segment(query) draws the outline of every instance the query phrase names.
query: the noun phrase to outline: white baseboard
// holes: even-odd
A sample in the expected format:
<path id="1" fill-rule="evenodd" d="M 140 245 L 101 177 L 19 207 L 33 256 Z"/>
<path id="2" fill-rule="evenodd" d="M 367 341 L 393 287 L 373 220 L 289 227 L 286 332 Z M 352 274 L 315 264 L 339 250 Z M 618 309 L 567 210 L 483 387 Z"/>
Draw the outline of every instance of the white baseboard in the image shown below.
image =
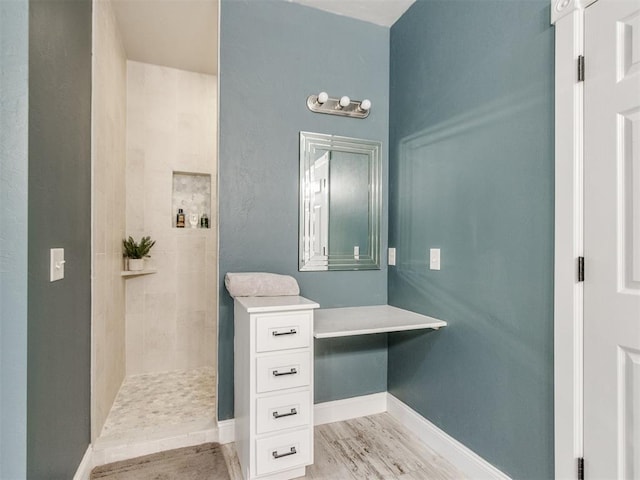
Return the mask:
<path id="1" fill-rule="evenodd" d="M 91 471 L 93 468 L 93 454 L 92 447 L 93 446 L 89 445 L 83 457 L 73 478 L 73 480 L 89 480 L 90 478 Z"/>
<path id="2" fill-rule="evenodd" d="M 225 444 L 234 442 L 235 438 L 235 422 L 234 418 L 229 420 L 218 421 L 218 442 L 221 444 Z"/>
<path id="3" fill-rule="evenodd" d="M 314 424 L 319 425 L 352 419 L 364 416 L 382 413 L 387 410 L 387 392 L 378 393 L 316 404 L 314 407 Z"/>
<path id="4" fill-rule="evenodd" d="M 380 392 L 380 393 L 321 403 L 314 405 L 314 425 L 320 425 L 385 412 L 387 409 L 387 392 Z M 235 420 L 231 419 L 218 422 L 218 442 L 222 444 L 230 443 L 235 441 Z"/>
<path id="5" fill-rule="evenodd" d="M 430 448 L 442 456 L 468 477 L 473 479 L 510 480 L 510 477 L 495 467 L 464 445 L 447 434 L 393 395 L 387 394 L 387 412 Z"/>

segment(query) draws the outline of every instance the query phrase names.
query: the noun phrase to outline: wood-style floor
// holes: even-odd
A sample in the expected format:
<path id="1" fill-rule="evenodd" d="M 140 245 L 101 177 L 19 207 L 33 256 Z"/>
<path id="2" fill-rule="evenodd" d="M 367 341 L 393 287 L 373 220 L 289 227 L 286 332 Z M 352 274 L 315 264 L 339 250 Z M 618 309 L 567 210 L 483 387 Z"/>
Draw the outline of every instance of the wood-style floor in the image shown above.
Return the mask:
<path id="1" fill-rule="evenodd" d="M 396 480 L 456 480 L 465 478 L 456 468 L 423 444 L 388 414 L 384 413 L 350 420 L 317 426 L 314 431 L 315 445 L 314 464 L 306 469 L 305 479 L 342 480 L 367 479 Z M 233 443 L 222 446 L 230 475 L 232 480 L 242 480 L 239 464 Z"/>

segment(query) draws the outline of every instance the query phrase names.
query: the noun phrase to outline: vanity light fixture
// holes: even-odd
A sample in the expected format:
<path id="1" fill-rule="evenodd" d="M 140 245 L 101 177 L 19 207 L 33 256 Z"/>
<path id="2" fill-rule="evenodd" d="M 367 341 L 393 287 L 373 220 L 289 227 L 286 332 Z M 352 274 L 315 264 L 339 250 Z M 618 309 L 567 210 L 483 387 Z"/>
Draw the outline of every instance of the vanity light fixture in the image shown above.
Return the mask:
<path id="1" fill-rule="evenodd" d="M 312 112 L 346 116 L 357 118 L 366 118 L 369 114 L 372 105 L 370 100 L 366 99 L 360 101 L 352 100 L 347 96 L 343 96 L 339 98 L 332 98 L 325 92 L 321 92 L 316 95 L 310 95 L 307 99 L 307 106 Z"/>

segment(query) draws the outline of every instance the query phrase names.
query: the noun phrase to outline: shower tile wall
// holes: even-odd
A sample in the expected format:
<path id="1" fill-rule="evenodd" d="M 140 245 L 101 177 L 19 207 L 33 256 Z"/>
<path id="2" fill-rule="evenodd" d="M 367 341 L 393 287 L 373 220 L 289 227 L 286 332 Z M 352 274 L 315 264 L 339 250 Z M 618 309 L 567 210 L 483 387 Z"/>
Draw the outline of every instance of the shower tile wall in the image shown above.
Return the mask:
<path id="1" fill-rule="evenodd" d="M 120 273 L 123 267 L 122 242 L 125 232 L 125 173 L 126 151 L 126 59 L 111 2 L 95 2 L 93 100 L 93 125 L 92 160 L 93 164 L 92 241 L 92 311 L 93 333 L 92 358 L 92 440 L 97 437 L 125 375 L 125 285 Z"/>
<path id="2" fill-rule="evenodd" d="M 126 285 L 126 341 L 127 375 L 214 366 L 216 362 L 216 229 L 175 229 L 175 214 L 172 207 L 172 172 L 190 172 L 211 175 L 212 200 L 216 198 L 216 103 L 217 77 L 137 62 L 127 61 L 127 141 L 126 224 L 127 233 L 137 239 L 148 234 L 156 241 L 146 268 L 158 269 L 156 274 L 130 278 Z M 217 224 L 215 203 L 211 202 L 210 226 Z"/>

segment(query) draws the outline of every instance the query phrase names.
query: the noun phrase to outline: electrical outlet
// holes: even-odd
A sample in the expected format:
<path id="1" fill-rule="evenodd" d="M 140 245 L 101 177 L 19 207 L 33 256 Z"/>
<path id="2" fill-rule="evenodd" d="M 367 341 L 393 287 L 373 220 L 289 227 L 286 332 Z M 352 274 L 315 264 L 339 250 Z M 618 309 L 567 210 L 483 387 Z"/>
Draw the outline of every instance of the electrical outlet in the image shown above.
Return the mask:
<path id="1" fill-rule="evenodd" d="M 393 266 L 397 265 L 396 264 L 396 248 L 388 248 L 388 265 Z"/>
<path id="2" fill-rule="evenodd" d="M 441 268 L 440 249 L 438 248 L 431 248 L 429 252 L 430 265 L 430 269 L 433 270 L 440 270 Z"/>

